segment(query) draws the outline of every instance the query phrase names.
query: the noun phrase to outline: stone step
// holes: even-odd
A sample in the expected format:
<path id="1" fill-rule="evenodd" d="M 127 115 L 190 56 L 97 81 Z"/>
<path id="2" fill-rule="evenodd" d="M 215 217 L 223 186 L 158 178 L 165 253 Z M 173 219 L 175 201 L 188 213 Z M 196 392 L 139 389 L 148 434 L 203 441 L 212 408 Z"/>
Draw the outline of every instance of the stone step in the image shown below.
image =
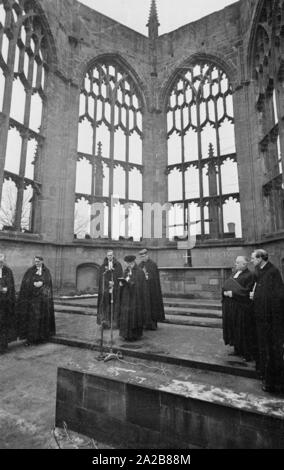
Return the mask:
<path id="1" fill-rule="evenodd" d="M 218 310 L 200 309 L 190 307 L 186 308 L 176 307 L 171 307 L 165 306 L 165 312 L 166 314 L 183 316 L 188 316 L 193 317 L 195 316 L 209 318 L 222 318 L 222 312 Z"/>
<path id="2" fill-rule="evenodd" d="M 75 301 L 69 300 L 55 300 L 54 304 L 56 305 L 65 306 L 75 307 L 88 308 L 93 308 L 97 306 L 97 299 L 93 299 L 95 300 L 93 302 L 87 301 L 89 302 L 85 303 L 79 301 L 73 300 Z"/>
<path id="3" fill-rule="evenodd" d="M 212 300 L 200 299 L 190 299 L 172 298 L 166 297 L 162 300 L 164 300 L 164 306 L 175 307 L 204 308 L 208 308 L 214 310 L 221 310 L 221 302 L 216 301 Z M 56 297 L 53 301 L 57 304 L 64 305 L 73 305 L 77 307 L 83 306 L 88 307 L 92 307 L 97 304 L 97 296 L 92 298 L 86 298 L 82 299 L 78 298 L 68 299 L 60 297 Z"/>
<path id="4" fill-rule="evenodd" d="M 197 309 L 205 309 L 221 311 L 222 305 L 221 307 L 221 302 L 213 301 L 206 301 L 202 299 L 195 300 L 177 299 L 172 299 L 166 298 L 168 299 L 164 299 L 164 306 L 167 307 L 180 307 L 192 309 L 192 308 Z"/>
<path id="5" fill-rule="evenodd" d="M 186 317 L 182 315 L 172 315 L 166 314 L 166 318 L 165 323 L 176 324 L 174 325 L 194 326 L 212 328 L 222 328 L 222 320 L 217 318 L 194 317 Z"/>
<path id="6" fill-rule="evenodd" d="M 84 300 L 89 300 L 96 299 L 98 296 L 97 292 L 96 294 L 82 295 L 75 295 L 71 296 L 63 295 L 65 296 L 55 295 L 54 297 L 54 301 L 59 301 L 63 300 L 64 301 L 70 301 L 77 300 L 79 301 Z"/>
<path id="7" fill-rule="evenodd" d="M 164 304 L 165 308 L 179 308 L 188 309 L 194 312 L 196 310 L 208 310 L 208 313 L 211 313 L 212 311 L 221 312 L 221 302 L 206 302 L 202 300 L 197 300 L 193 301 L 181 299 L 164 299 Z M 76 307 L 93 308 L 97 306 L 97 298 L 92 301 L 84 301 L 86 302 L 75 300 L 64 300 L 58 299 L 54 301 L 56 305 L 63 305 L 65 306 Z"/>
<path id="8" fill-rule="evenodd" d="M 97 310 L 95 306 L 91 307 L 79 306 L 72 306 L 63 304 L 56 304 L 55 302 L 55 312 L 59 312 L 82 315 L 96 315 Z"/>
<path id="9" fill-rule="evenodd" d="M 191 317 L 199 317 L 221 319 L 223 314 L 217 310 L 201 309 L 174 307 L 169 307 L 165 306 L 165 311 L 166 315 L 178 316 Z M 56 311 L 70 313 L 74 313 L 84 315 L 96 315 L 97 310 L 96 306 L 82 306 L 63 304 L 57 304 L 56 302 L 55 307 Z"/>
<path id="10" fill-rule="evenodd" d="M 204 316 L 197 315 L 197 313 L 190 314 L 189 312 L 187 313 L 180 314 L 177 312 L 172 313 L 168 313 L 166 308 L 166 318 L 165 323 L 188 326 L 199 326 L 213 328 L 222 328 L 222 319 L 217 316 L 211 317 L 207 317 L 204 313 Z M 72 315 L 96 316 L 96 309 L 83 309 L 78 307 L 74 307 L 56 306 L 55 312 L 62 313 L 66 313 Z"/>

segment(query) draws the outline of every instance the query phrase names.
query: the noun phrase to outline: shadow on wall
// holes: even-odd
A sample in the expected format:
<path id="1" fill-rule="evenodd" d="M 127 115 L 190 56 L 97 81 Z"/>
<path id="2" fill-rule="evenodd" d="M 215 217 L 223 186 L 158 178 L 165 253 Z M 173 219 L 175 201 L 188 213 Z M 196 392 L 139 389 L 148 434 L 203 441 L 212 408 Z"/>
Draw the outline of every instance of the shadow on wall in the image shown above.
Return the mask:
<path id="1" fill-rule="evenodd" d="M 92 293 L 97 292 L 98 288 L 98 280 L 99 266 L 94 263 L 86 263 L 78 266 L 76 272 L 76 288 L 78 292 L 85 293 Z"/>

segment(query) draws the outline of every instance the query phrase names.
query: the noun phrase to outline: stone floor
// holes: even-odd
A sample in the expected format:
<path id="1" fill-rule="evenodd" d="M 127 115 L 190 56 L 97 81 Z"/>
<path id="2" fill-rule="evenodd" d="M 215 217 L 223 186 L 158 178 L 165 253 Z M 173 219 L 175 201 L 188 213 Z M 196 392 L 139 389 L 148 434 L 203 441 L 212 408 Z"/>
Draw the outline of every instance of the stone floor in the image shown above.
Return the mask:
<path id="1" fill-rule="evenodd" d="M 67 366 L 80 359 L 84 362 L 88 352 L 59 345 L 47 344 L 39 346 L 25 347 L 23 342 L 13 343 L 9 347 L 9 352 L 1 356 L 0 367 L 1 382 L 0 387 L 0 449 L 56 449 L 61 448 L 66 449 L 87 448 L 91 449 L 100 448 L 110 448 L 107 444 L 94 441 L 65 429 L 54 428 L 55 416 L 57 366 Z"/>
<path id="2" fill-rule="evenodd" d="M 224 345 L 222 335 L 222 331 L 218 328 L 210 328 L 191 326 L 173 325 L 164 323 L 160 323 L 157 331 L 144 331 L 143 338 L 139 341 L 133 343 L 125 342 L 119 337 L 118 330 L 114 330 L 113 335 L 115 347 L 130 354 L 133 351 L 132 355 L 140 353 L 142 357 L 159 360 L 164 359 L 166 363 L 172 358 L 176 358 L 186 363 L 185 365 L 192 366 L 196 363 L 198 367 L 204 367 L 223 372 L 235 372 L 239 374 L 254 378 L 255 374 L 254 362 L 245 363 L 241 358 L 235 356 L 231 356 L 232 348 Z M 101 331 L 96 322 L 96 317 L 56 312 L 57 337 L 69 340 L 66 344 L 72 344 L 76 345 L 76 340 L 83 343 L 87 343 L 90 347 L 94 344 L 98 345 L 101 335 Z M 110 340 L 110 332 L 105 329 L 104 338 L 104 343 L 109 346 Z"/>

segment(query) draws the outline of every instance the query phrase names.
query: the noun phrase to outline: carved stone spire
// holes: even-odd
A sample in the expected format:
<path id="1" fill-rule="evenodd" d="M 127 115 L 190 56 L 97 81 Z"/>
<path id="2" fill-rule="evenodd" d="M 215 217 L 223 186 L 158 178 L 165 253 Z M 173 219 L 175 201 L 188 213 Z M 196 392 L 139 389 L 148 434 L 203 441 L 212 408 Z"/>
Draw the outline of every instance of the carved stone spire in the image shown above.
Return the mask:
<path id="1" fill-rule="evenodd" d="M 152 69 L 151 74 L 152 77 L 157 77 L 157 43 L 159 32 L 158 34 L 158 29 L 160 25 L 158 18 L 156 2 L 155 0 L 152 0 L 151 6 L 148 23 L 147 22 L 149 41 L 149 51 L 150 61 L 152 65 Z"/>
<path id="2" fill-rule="evenodd" d="M 158 18 L 157 8 L 155 0 L 152 0 L 151 6 L 148 23 L 147 24 L 148 30 L 148 34 L 149 38 L 153 40 L 158 38 L 158 29 L 160 25 Z"/>
<path id="3" fill-rule="evenodd" d="M 208 171 L 209 195 L 210 197 L 208 209 L 209 209 L 209 226 L 210 234 L 212 238 L 218 238 L 220 230 L 219 223 L 219 201 L 218 194 L 217 177 L 217 173 L 216 162 L 214 158 L 214 148 L 212 143 L 209 143 L 208 158 L 209 158 L 208 167 Z"/>
<path id="4" fill-rule="evenodd" d="M 102 143 L 98 141 L 98 150 L 95 162 L 95 192 L 97 196 L 102 196 L 103 194 L 103 182 L 104 174 L 103 170 L 102 153 Z"/>

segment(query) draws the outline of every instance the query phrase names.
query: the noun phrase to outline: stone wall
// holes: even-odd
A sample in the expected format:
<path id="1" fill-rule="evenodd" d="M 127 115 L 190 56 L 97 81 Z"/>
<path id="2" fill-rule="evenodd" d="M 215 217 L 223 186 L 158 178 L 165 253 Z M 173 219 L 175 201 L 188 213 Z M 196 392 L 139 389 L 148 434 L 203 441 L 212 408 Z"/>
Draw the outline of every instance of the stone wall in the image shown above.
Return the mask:
<path id="1" fill-rule="evenodd" d="M 55 426 L 63 427 L 63 421 L 72 430 L 123 448 L 143 448 L 154 449 L 158 448 L 185 449 L 201 448 L 214 449 L 282 449 L 284 444 L 283 431 L 284 422 L 279 413 L 274 414 L 272 408 L 271 415 L 242 407 L 240 399 L 239 405 L 216 402 L 216 397 L 207 392 L 207 398 L 197 391 L 186 392 L 186 382 L 179 391 L 153 383 L 152 386 L 138 384 L 133 377 L 110 378 L 106 374 L 89 373 L 79 370 L 59 368 L 57 382 L 56 413 Z"/>
<path id="2" fill-rule="evenodd" d="M 164 295 L 174 297 L 181 297 L 207 299 L 220 300 L 221 296 L 221 290 L 225 280 L 228 278 L 231 273 L 231 268 L 216 268 L 201 267 L 199 268 L 160 268 L 160 274 L 162 290 Z"/>
<path id="3" fill-rule="evenodd" d="M 41 172 L 42 192 L 36 217 L 36 229 L 38 236 L 25 237 L 19 234 L 1 234 L 1 240 L 18 278 L 23 267 L 29 264 L 38 243 L 54 274 L 56 288 L 73 288 L 76 284 L 76 268 L 89 258 L 101 263 L 105 250 L 96 240 L 89 243 L 74 241 L 74 210 L 79 98 L 81 82 L 88 67 L 95 59 L 106 54 L 110 55 L 124 65 L 140 89 L 144 107 L 143 142 L 143 201 L 164 203 L 167 199 L 167 176 L 165 172 L 167 161 L 166 120 L 165 106 L 168 89 L 179 67 L 199 59 L 214 60 L 228 75 L 235 89 L 234 98 L 235 125 L 242 213 L 243 239 L 238 240 L 235 245 L 227 241 L 206 245 L 192 251 L 193 266 L 230 266 L 237 254 L 249 254 L 253 246 L 267 246 L 273 255 L 272 259 L 280 268 L 283 257 L 283 233 L 278 233 L 278 240 L 267 242 L 267 237 L 272 235 L 263 202 L 262 187 L 265 177 L 258 145 L 260 129 L 259 118 L 255 106 L 255 85 L 251 77 L 249 57 L 255 24 L 255 13 L 260 2 L 256 0 L 241 0 L 220 11 L 159 37 L 157 41 L 157 77 L 151 75 L 153 65 L 149 50 L 148 38 L 85 6 L 74 0 L 38 0 L 42 7 L 42 17 L 49 31 L 50 51 L 50 69 L 48 74 L 47 103 L 43 118 L 43 133 L 45 141 L 41 151 Z M 161 266 L 185 266 L 186 251 L 175 249 L 176 245 L 163 240 L 144 240 L 150 248 L 152 257 Z M 142 244 L 112 243 L 122 259 L 126 253 L 138 251 Z"/>

